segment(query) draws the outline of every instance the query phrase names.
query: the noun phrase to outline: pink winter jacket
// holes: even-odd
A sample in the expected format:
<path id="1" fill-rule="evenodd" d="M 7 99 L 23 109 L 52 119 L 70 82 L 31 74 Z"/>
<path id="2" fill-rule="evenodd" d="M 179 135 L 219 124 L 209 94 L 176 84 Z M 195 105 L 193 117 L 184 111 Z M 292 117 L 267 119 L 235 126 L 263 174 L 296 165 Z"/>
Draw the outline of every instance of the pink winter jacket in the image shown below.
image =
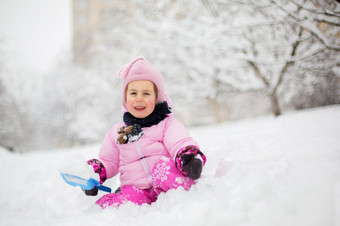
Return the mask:
<path id="1" fill-rule="evenodd" d="M 197 143 L 193 140 L 183 125 L 171 114 L 158 124 L 150 127 L 146 127 L 142 128 L 144 135 L 139 138 L 138 140 L 131 143 L 121 144 L 117 144 L 116 140 L 118 136 L 117 129 L 126 125 L 122 122 L 114 125 L 107 133 L 101 146 L 98 159 L 105 167 L 107 178 L 111 178 L 119 173 L 120 175 L 121 186 L 128 185 L 133 185 L 141 189 L 146 189 L 152 187 L 151 171 L 156 162 L 162 157 L 167 157 L 174 158 L 178 151 L 190 145 L 194 145 L 198 147 Z"/>

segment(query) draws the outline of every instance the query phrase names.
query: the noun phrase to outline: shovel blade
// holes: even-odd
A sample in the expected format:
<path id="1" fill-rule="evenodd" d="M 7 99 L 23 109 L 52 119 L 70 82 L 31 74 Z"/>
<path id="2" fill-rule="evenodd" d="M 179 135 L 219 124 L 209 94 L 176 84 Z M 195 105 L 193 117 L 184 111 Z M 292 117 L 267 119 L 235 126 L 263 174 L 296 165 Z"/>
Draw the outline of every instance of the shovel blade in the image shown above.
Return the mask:
<path id="1" fill-rule="evenodd" d="M 91 180 L 92 179 L 87 180 L 85 179 L 74 175 L 61 173 L 61 175 L 65 182 L 72 186 L 78 186 L 85 190 L 89 190 L 93 189 L 96 185 L 93 181 L 93 179 Z"/>
<path id="2" fill-rule="evenodd" d="M 84 190 L 90 190 L 96 187 L 100 190 L 103 191 L 111 193 L 111 188 L 102 185 L 96 180 L 91 178 L 89 179 L 88 180 L 74 175 L 63 173 L 61 173 L 61 175 L 65 182 L 72 186 L 78 186 L 82 188 Z"/>

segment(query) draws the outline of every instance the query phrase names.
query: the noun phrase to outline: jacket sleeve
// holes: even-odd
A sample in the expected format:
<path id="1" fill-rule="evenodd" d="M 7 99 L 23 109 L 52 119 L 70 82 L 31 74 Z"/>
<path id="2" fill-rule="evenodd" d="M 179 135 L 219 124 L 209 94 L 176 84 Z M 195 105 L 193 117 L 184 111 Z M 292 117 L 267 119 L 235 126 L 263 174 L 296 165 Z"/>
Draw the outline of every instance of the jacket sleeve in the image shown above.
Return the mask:
<path id="1" fill-rule="evenodd" d="M 198 147 L 198 145 L 196 141 L 194 141 L 183 124 L 174 117 L 172 116 L 168 116 L 168 117 L 164 133 L 163 141 L 164 145 L 172 158 L 176 158 L 177 152 L 186 147 L 194 145 L 194 146 Z"/>
<path id="2" fill-rule="evenodd" d="M 116 125 L 110 129 L 106 135 L 100 148 L 98 160 L 103 164 L 106 171 L 106 176 L 107 178 L 111 178 L 116 175 L 118 174 L 119 162 L 119 150 L 116 143 L 116 139 L 118 126 Z"/>

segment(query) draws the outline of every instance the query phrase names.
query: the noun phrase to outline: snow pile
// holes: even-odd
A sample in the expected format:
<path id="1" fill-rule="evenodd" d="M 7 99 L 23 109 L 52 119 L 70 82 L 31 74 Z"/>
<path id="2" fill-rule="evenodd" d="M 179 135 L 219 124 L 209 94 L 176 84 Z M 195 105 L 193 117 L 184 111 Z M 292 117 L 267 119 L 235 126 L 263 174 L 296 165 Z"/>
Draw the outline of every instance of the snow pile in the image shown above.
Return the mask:
<path id="1" fill-rule="evenodd" d="M 77 170 L 78 166 L 70 163 L 96 157 L 99 145 L 67 150 L 38 152 L 22 155 L 9 153 L 0 148 L 0 155 L 2 162 L 0 194 L 0 225 L 125 225 L 234 225 L 268 226 L 277 225 L 306 225 L 310 226 L 331 225 L 340 225 L 340 105 L 288 114 L 278 118 L 267 117 L 195 128 L 191 128 L 191 134 L 200 144 L 208 159 L 202 178 L 189 192 L 179 189 L 160 195 L 159 200 L 152 205 L 136 206 L 132 204 L 127 204 L 118 209 L 112 208 L 102 209 L 94 205 L 97 197 L 86 197 L 80 189 L 69 186 L 62 179 L 59 174 L 60 167 L 72 166 Z M 104 184 L 115 189 L 119 184 L 116 178 Z"/>

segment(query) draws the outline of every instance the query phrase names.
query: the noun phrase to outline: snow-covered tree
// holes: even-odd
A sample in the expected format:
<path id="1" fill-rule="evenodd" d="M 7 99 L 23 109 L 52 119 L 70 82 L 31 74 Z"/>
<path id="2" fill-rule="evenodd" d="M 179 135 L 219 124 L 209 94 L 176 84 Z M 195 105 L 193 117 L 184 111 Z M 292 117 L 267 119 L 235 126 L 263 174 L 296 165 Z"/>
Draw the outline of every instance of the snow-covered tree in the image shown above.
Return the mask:
<path id="1" fill-rule="evenodd" d="M 260 0 L 256 1 L 238 0 L 173 0 L 155 1 L 130 0 L 120 2 L 118 11 L 111 12 L 104 9 L 98 12 L 109 22 L 100 28 L 99 33 L 86 34 L 98 44 L 91 46 L 87 53 L 93 59 L 85 65 L 72 65 L 68 62 L 60 65 L 44 75 L 38 75 L 32 72 L 8 73 L 0 81 L 0 140 L 2 146 L 23 145 L 39 148 L 80 144 L 100 140 L 110 125 L 120 119 L 120 81 L 115 75 L 119 67 L 135 56 L 144 55 L 165 77 L 167 91 L 173 100 L 173 109 L 190 124 L 192 119 L 196 124 L 204 121 L 201 116 L 207 117 L 209 122 L 219 122 L 231 118 L 239 118 L 240 112 L 244 115 L 253 115 L 257 108 L 263 113 L 269 111 L 268 103 L 259 104 L 259 100 L 271 103 L 273 115 L 280 115 L 283 108 L 293 107 L 298 109 L 340 103 L 339 52 L 340 41 L 339 34 L 339 3 L 331 0 Z"/>
<path id="2" fill-rule="evenodd" d="M 171 95 L 180 100 L 185 100 L 182 105 L 193 106 L 198 99 L 205 100 L 213 103 L 216 121 L 221 121 L 220 113 L 221 109 L 220 102 L 232 93 L 253 92 L 265 92 L 272 107 L 273 115 L 281 115 L 281 109 L 280 102 L 286 94 L 282 87 L 296 75 L 303 74 L 305 69 L 300 65 L 327 51 L 333 51 L 337 53 L 339 48 L 337 3 L 333 1 L 328 2 L 295 0 L 276 1 L 272 0 L 249 1 L 223 0 L 208 0 L 194 1 L 190 0 L 154 1 L 146 2 L 134 0 L 123 4 L 120 9 L 124 11 L 124 15 L 108 14 L 107 18 L 112 20 L 112 25 L 105 28 L 104 39 L 91 49 L 96 53 L 101 52 L 94 62 L 112 62 L 116 68 L 133 56 L 142 54 L 160 69 L 166 78 Z M 335 59 L 327 57 L 319 65 L 332 61 L 334 66 Z"/>
<path id="3" fill-rule="evenodd" d="M 254 75 L 262 82 L 262 89 L 266 91 L 271 102 L 273 114 L 277 116 L 281 114 L 281 110 L 278 97 L 284 95 L 285 90 L 280 90 L 284 83 L 301 74 L 308 74 L 308 71 L 301 66 L 321 55 L 328 56 L 315 63 L 321 66 L 326 63 L 331 64 L 331 67 L 335 67 L 338 60 L 330 55 L 324 54 L 325 51 L 332 51 L 335 57 L 339 52 L 340 48 L 339 29 L 340 14 L 338 10 L 339 6 L 338 2 L 304 1 L 295 0 L 277 1 L 272 0 L 270 1 L 260 1 L 252 4 L 253 10 L 253 18 L 257 18 L 255 24 L 246 23 L 244 29 L 240 29 L 243 41 L 235 50 L 239 53 L 239 59 L 243 60 L 252 70 Z"/>
<path id="4" fill-rule="evenodd" d="M 3 82 L 3 75 L 6 71 L 3 63 L 5 60 L 4 54 L 0 54 L 0 114 L 0 145 L 12 151 L 22 148 L 20 140 L 25 136 L 24 131 L 28 128 L 24 126 L 26 119 L 24 114 L 20 110 L 17 104 L 15 99 L 7 90 Z"/>
<path id="5" fill-rule="evenodd" d="M 117 89 L 113 79 L 107 79 L 107 72 L 102 72 L 98 69 L 75 66 L 68 63 L 60 64 L 54 71 L 44 76 L 43 83 L 39 94 L 40 98 L 35 103 L 35 107 L 40 110 L 35 113 L 41 128 L 37 128 L 37 134 L 41 141 L 40 143 L 47 147 L 58 146 L 70 146 L 100 141 L 110 127 L 120 114 L 120 106 L 118 103 L 120 100 L 115 91 Z"/>

